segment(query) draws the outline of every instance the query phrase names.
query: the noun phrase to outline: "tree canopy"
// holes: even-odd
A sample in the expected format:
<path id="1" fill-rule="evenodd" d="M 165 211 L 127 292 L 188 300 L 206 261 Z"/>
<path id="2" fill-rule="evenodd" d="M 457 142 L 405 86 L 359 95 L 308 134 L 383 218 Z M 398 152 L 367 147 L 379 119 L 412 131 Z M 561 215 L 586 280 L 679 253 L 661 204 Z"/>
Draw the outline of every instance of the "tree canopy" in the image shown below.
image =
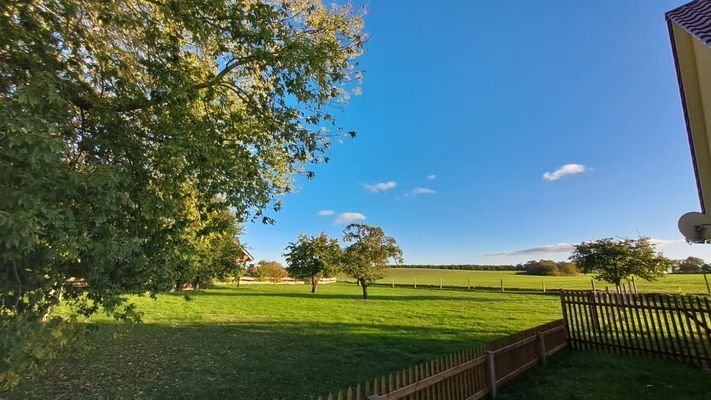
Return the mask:
<path id="1" fill-rule="evenodd" d="M 633 275 L 646 280 L 654 280 L 661 276 L 671 268 L 672 264 L 671 260 L 656 252 L 655 245 L 650 242 L 649 238 L 642 237 L 638 239 L 624 239 L 616 240 L 612 238 L 606 238 L 593 241 L 583 242 L 574 246 L 574 252 L 570 258 L 584 273 L 597 273 L 596 279 L 605 281 L 619 286 L 623 280 L 628 279 Z"/>
<path id="2" fill-rule="evenodd" d="M 563 261 L 557 262 L 550 260 L 532 260 L 523 264 L 524 273 L 531 275 L 553 276 L 564 275 L 578 275 L 580 272 L 574 263 Z"/>
<path id="3" fill-rule="evenodd" d="M 344 241 L 348 244 L 344 251 L 343 264 L 344 271 L 349 275 L 357 280 L 362 288 L 364 300 L 368 297 L 367 289 L 369 284 L 383 277 L 389 261 L 393 260 L 397 263 L 402 263 L 402 251 L 398 246 L 395 239 L 385 234 L 382 228 L 365 224 L 349 224 L 344 231 Z"/>
<path id="4" fill-rule="evenodd" d="M 299 235 L 297 242 L 289 243 L 284 254 L 285 258 L 287 262 L 289 275 L 297 279 L 309 280 L 311 283 L 311 292 L 316 293 L 317 285 L 322 278 L 328 278 L 334 276 L 340 269 L 340 265 L 342 258 L 342 252 L 337 239 L 330 238 L 323 232 L 318 236 Z"/>
<path id="5" fill-rule="evenodd" d="M 679 260 L 675 261 L 673 268 L 673 273 L 689 274 L 700 273 L 704 272 L 704 268 L 705 262 L 703 259 L 696 257 L 692 257 L 690 256 L 683 260 Z"/>
<path id="6" fill-rule="evenodd" d="M 348 6 L 327 6 L 309 0 L 253 1 L 134 0 L 111 2 L 67 0 L 7 1 L 0 4 L 0 240 L 0 315 L 42 314 L 64 294 L 64 299 L 84 302 L 79 311 L 89 314 L 100 306 L 117 311 L 121 294 L 160 291 L 174 286 L 177 280 L 198 277 L 192 266 L 225 262 L 226 257 L 210 258 L 215 248 L 224 248 L 229 259 L 236 245 L 227 239 L 234 229 L 208 227 L 211 218 L 233 225 L 254 217 L 270 223 L 269 208 L 279 210 L 278 196 L 292 190 L 295 176 L 312 174 L 305 169 L 312 163 L 325 161 L 331 136 L 346 134 L 335 122 L 331 111 L 343 106 L 359 77 L 354 59 L 361 53 L 365 38 L 361 13 Z M 68 277 L 84 278 L 88 286 L 79 296 L 67 282 Z"/>

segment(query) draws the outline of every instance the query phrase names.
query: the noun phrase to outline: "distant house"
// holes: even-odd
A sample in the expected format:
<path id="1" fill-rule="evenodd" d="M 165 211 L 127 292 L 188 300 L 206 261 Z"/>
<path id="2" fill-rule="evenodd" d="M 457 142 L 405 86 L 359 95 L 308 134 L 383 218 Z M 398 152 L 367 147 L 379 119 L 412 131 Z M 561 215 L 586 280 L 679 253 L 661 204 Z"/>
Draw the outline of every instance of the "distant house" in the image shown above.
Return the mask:
<path id="1" fill-rule="evenodd" d="M 702 213 L 690 213 L 681 218 L 679 226 L 681 231 L 690 242 L 709 242 L 711 238 L 711 216 L 705 214 L 711 212 L 711 0 L 696 0 L 666 13 L 666 17 L 674 58 L 696 181 Z"/>
<path id="2" fill-rule="evenodd" d="M 254 258 L 249 252 L 243 245 L 240 245 L 243 254 L 237 261 L 244 264 L 254 261 Z"/>

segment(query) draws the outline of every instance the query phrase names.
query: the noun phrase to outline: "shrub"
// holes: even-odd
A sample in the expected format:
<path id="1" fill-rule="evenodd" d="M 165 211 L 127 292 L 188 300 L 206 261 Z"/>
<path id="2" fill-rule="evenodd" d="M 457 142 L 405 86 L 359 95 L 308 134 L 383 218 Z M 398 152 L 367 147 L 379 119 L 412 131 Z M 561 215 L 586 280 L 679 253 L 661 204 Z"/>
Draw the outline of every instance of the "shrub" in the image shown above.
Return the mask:
<path id="1" fill-rule="evenodd" d="M 554 261 L 548 260 L 541 260 L 539 261 L 529 261 L 524 265 L 525 273 L 531 275 L 554 276 L 559 274 L 559 271 L 557 265 Z"/>
<path id="2" fill-rule="evenodd" d="M 579 275 L 580 271 L 578 267 L 575 263 L 562 261 L 557 264 L 560 276 L 561 275 Z"/>
<path id="3" fill-rule="evenodd" d="M 257 263 L 257 265 L 249 269 L 248 274 L 253 277 L 262 282 L 267 281 L 278 282 L 284 279 L 288 276 L 287 270 L 279 263 L 275 261 L 268 261 L 262 260 Z"/>
<path id="4" fill-rule="evenodd" d="M 684 260 L 677 260 L 672 268 L 674 273 L 683 274 L 695 274 L 704 272 L 704 267 L 705 263 L 704 260 L 696 257 L 689 257 Z"/>
<path id="5" fill-rule="evenodd" d="M 532 260 L 523 265 L 524 273 L 531 275 L 549 276 L 568 275 L 578 275 L 580 271 L 576 264 L 564 261 L 557 262 L 550 260 L 540 260 L 538 261 Z"/>

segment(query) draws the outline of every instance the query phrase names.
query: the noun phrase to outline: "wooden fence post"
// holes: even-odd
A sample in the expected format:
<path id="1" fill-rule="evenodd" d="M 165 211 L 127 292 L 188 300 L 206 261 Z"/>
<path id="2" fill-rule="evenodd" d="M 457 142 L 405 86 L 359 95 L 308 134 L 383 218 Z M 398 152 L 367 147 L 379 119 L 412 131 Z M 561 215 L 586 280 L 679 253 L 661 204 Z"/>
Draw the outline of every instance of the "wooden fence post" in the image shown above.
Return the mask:
<path id="1" fill-rule="evenodd" d="M 468 290 L 471 290 L 471 287 L 470 278 L 468 278 L 467 283 Z"/>
<path id="2" fill-rule="evenodd" d="M 636 277 L 632 276 L 632 285 L 634 293 L 634 294 L 638 294 L 638 292 L 635 278 Z"/>
<path id="3" fill-rule="evenodd" d="M 442 289 L 442 280 L 440 277 L 440 283 L 439 288 Z"/>
<path id="4" fill-rule="evenodd" d="M 593 292 L 589 293 L 589 297 L 588 300 L 590 304 L 589 306 L 590 310 L 590 316 L 592 320 L 592 327 L 593 331 L 599 331 L 600 329 L 599 317 L 597 308 L 597 304 L 596 299 L 597 294 L 594 290 Z"/>
<path id="5" fill-rule="evenodd" d="M 506 291 L 504 290 L 504 286 L 503 279 L 501 279 L 500 282 L 500 286 L 501 292 L 502 292 Z"/>
<path id="6" fill-rule="evenodd" d="M 537 333 L 539 344 L 539 357 L 541 361 L 541 364 L 545 366 L 546 364 L 546 354 L 545 337 L 543 332 L 539 332 Z"/>
<path id="7" fill-rule="evenodd" d="M 495 364 L 495 351 L 487 351 L 488 357 L 489 382 L 490 398 L 496 398 L 497 392 Z"/>
<path id="8" fill-rule="evenodd" d="M 542 278 L 542 283 L 543 293 L 546 293 L 546 289 L 545 282 Z"/>
<path id="9" fill-rule="evenodd" d="M 396 278 L 392 277 L 392 288 L 396 287 L 395 286 L 395 279 Z"/>
<path id="10" fill-rule="evenodd" d="M 414 280 L 414 288 L 417 288 L 417 281 L 415 277 Z"/>
<path id="11" fill-rule="evenodd" d="M 710 294 L 711 292 L 711 286 L 709 285 L 709 281 L 705 272 L 703 275 L 706 284 L 707 290 Z"/>
<path id="12" fill-rule="evenodd" d="M 592 290 L 595 291 L 596 291 L 596 288 L 594 279 L 591 279 Z"/>

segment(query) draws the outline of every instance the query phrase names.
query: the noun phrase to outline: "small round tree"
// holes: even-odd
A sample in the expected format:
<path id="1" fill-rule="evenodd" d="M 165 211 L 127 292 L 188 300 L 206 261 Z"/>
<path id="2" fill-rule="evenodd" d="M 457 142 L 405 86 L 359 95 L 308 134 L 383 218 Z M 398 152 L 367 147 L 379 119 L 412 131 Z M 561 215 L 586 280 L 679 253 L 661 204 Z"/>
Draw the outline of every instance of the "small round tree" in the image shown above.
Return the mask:
<path id="1" fill-rule="evenodd" d="M 330 238 L 323 232 L 318 236 L 314 236 L 300 235 L 297 241 L 288 245 L 284 256 L 287 262 L 289 275 L 296 279 L 301 279 L 310 281 L 311 285 L 311 293 L 316 293 L 318 283 L 323 278 L 328 278 L 334 276 L 340 268 L 340 263 L 342 252 L 337 240 Z"/>
<path id="2" fill-rule="evenodd" d="M 673 264 L 671 260 L 656 252 L 655 246 L 646 236 L 638 239 L 623 239 L 617 240 L 610 238 L 584 242 L 574 246 L 574 252 L 570 258 L 584 273 L 596 273 L 595 279 L 606 281 L 619 287 L 623 280 L 628 279 L 632 276 L 636 276 L 646 280 L 655 280 L 669 270 Z"/>
<path id="3" fill-rule="evenodd" d="M 385 235 L 382 228 L 365 224 L 349 224 L 344 231 L 344 241 L 351 244 L 345 249 L 343 259 L 344 271 L 357 280 L 362 288 L 364 300 L 368 298 L 367 288 L 369 284 L 383 277 L 389 260 L 393 260 L 398 263 L 402 263 L 402 252 L 394 238 Z"/>

